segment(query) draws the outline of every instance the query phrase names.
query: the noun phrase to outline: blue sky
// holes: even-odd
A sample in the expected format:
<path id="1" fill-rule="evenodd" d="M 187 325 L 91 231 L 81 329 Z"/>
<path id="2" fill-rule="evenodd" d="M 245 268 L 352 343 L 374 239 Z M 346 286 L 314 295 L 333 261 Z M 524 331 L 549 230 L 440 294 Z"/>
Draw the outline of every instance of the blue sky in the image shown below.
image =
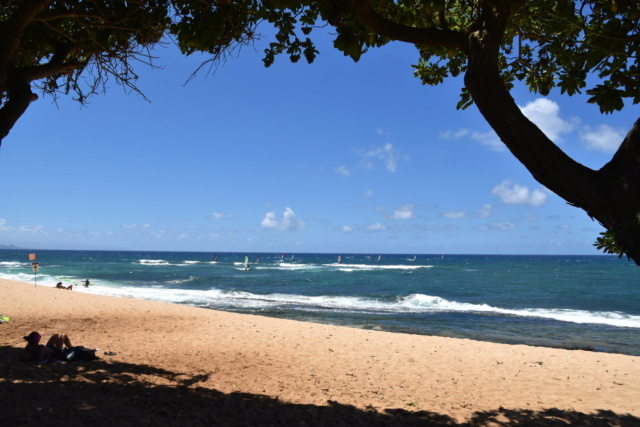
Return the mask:
<path id="1" fill-rule="evenodd" d="M 411 45 L 395 43 L 367 53 L 357 64 L 333 49 L 325 36 L 319 43 L 320 54 L 314 64 L 292 64 L 283 56 L 269 69 L 263 68 L 261 48 L 245 48 L 210 75 L 204 72 L 185 84 L 203 58 L 181 57 L 173 47 L 156 50 L 158 70 L 138 66 L 139 87 L 151 103 L 112 84 L 107 94 L 92 97 L 87 108 L 63 98 L 56 105 L 46 97 L 34 103 L 3 142 L 0 152 L 0 244 L 41 249 L 87 249 L 267 252 L 533 254 L 597 254 L 592 245 L 602 228 L 579 209 L 573 208 L 535 181 L 521 164 L 505 149 L 474 107 L 457 112 L 461 80 L 454 79 L 438 87 L 423 86 L 411 71 L 418 54 Z M 573 158 L 594 169 L 606 163 L 638 116 L 639 108 L 629 105 L 624 112 L 604 116 L 582 96 L 570 98 L 555 93 L 546 99 L 518 86 L 512 95 L 527 114 Z"/>

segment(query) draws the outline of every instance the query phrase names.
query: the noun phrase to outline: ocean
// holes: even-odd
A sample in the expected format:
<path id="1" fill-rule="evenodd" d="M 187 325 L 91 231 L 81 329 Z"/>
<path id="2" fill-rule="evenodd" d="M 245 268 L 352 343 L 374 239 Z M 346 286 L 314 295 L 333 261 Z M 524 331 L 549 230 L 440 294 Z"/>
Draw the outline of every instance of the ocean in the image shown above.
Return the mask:
<path id="1" fill-rule="evenodd" d="M 238 253 L 21 250 L 0 250 L 0 278 L 54 287 L 58 281 L 78 292 L 159 301 L 212 309 L 384 331 L 461 338 L 502 343 L 582 349 L 640 356 L 640 267 L 626 260 L 611 256 L 550 256 L 350 254 L 252 254 Z M 35 253 L 39 267 L 36 275 L 33 271 L 29 253 Z M 85 288 L 82 284 L 87 278 L 93 284 Z M 249 261 L 249 269 L 244 268 L 245 255 Z"/>

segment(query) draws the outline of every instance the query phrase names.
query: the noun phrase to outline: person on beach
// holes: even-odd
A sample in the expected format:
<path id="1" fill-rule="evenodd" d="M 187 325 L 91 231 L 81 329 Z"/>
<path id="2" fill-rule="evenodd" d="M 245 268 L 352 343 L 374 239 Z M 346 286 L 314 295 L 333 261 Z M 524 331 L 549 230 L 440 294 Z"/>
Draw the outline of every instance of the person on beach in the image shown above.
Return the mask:
<path id="1" fill-rule="evenodd" d="M 72 345 L 69 338 L 66 334 L 53 334 L 45 345 L 40 344 L 41 336 L 38 332 L 34 331 L 24 338 L 27 342 L 20 360 L 30 360 L 38 362 L 61 360 L 64 356 L 64 348 L 71 349 Z"/>
<path id="2" fill-rule="evenodd" d="M 61 289 L 72 290 L 73 286 L 74 285 L 70 285 L 67 287 L 63 286 L 62 282 L 58 282 L 55 287 L 59 289 Z"/>
<path id="3" fill-rule="evenodd" d="M 88 288 L 91 283 L 90 283 L 89 279 L 86 279 L 84 283 L 84 287 L 87 288 Z"/>

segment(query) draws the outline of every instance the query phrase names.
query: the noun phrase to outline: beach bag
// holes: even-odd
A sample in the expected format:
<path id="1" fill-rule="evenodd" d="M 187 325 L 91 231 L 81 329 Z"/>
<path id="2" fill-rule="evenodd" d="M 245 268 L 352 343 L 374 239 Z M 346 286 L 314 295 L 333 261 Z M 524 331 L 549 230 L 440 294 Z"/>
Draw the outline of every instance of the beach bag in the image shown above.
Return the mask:
<path id="1" fill-rule="evenodd" d="M 84 346 L 76 346 L 69 349 L 65 349 L 63 354 L 65 360 L 69 362 L 80 361 L 90 361 L 98 359 L 96 355 L 96 350 L 83 347 Z"/>

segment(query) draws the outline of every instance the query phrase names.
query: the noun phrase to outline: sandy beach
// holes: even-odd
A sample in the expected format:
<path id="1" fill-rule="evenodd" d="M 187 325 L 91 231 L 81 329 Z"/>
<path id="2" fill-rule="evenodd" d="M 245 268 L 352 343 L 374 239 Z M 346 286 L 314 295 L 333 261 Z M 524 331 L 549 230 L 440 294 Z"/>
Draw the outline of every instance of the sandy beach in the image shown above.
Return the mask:
<path id="1" fill-rule="evenodd" d="M 101 296 L 0 279 L 0 312 L 12 320 L 0 325 L 0 422 L 4 425 L 243 425 L 562 425 L 640 425 L 640 358 L 624 355 L 497 344 L 458 339 L 390 333 L 237 314 L 163 303 Z M 36 330 L 46 339 L 55 332 L 68 333 L 74 345 L 98 348 L 99 361 L 37 364 L 18 360 L 25 343 L 22 337 Z"/>

